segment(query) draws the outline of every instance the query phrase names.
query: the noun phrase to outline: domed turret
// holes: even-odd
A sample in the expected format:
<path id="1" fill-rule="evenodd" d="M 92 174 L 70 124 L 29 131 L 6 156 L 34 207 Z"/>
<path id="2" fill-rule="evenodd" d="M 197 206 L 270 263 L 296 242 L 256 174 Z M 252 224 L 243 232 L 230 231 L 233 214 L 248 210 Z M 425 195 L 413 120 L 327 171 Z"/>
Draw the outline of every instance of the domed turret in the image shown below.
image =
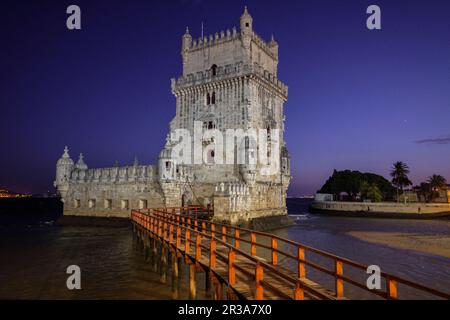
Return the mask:
<path id="1" fill-rule="evenodd" d="M 192 36 L 190 35 L 188 27 L 187 26 L 186 31 L 182 38 L 182 52 L 188 51 L 192 44 Z"/>
<path id="2" fill-rule="evenodd" d="M 158 161 L 159 176 L 160 180 L 173 180 L 175 177 L 176 164 L 173 158 L 172 157 L 172 148 L 169 142 L 165 147 L 160 153 Z"/>
<path id="3" fill-rule="evenodd" d="M 183 70 L 185 70 L 185 66 L 188 62 L 189 51 L 192 45 L 192 37 L 189 32 L 189 30 L 190 29 L 186 28 L 186 31 L 182 38 L 182 48 L 181 52 L 183 64 Z"/>
<path id="4" fill-rule="evenodd" d="M 64 186 L 68 182 L 69 178 L 74 166 L 74 163 L 69 154 L 69 150 L 67 146 L 65 146 L 64 152 L 60 159 L 57 161 L 56 170 L 56 178 L 54 184 L 55 187 L 57 187 L 59 192 L 63 191 L 65 189 Z"/>
<path id="5" fill-rule="evenodd" d="M 84 158 L 82 153 L 80 153 L 79 158 L 76 164 L 76 169 L 83 170 L 87 170 L 88 168 L 88 167 L 84 161 Z"/>
<path id="6" fill-rule="evenodd" d="M 248 13 L 247 8 L 245 5 L 244 12 L 240 19 L 240 27 L 242 32 L 245 33 L 251 33 L 252 31 L 252 24 L 253 20 L 252 16 Z"/>
<path id="7" fill-rule="evenodd" d="M 250 56 L 250 49 L 252 34 L 253 34 L 252 25 L 253 20 L 251 16 L 248 12 L 246 7 L 245 6 L 244 12 L 241 17 L 240 20 L 240 26 L 242 38 L 242 44 L 248 56 Z"/>

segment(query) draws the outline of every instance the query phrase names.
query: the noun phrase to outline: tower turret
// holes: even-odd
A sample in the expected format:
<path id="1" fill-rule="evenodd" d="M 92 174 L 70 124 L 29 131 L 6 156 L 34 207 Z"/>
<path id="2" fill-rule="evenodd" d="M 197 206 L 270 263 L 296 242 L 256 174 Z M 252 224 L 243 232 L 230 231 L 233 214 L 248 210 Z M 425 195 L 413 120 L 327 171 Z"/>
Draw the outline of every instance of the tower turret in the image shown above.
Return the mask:
<path id="1" fill-rule="evenodd" d="M 244 48 L 249 56 L 250 56 L 250 50 L 251 40 L 253 32 L 252 25 L 253 20 L 251 16 L 248 12 L 246 7 L 245 6 L 244 12 L 241 17 L 240 20 L 240 26 L 242 38 L 242 43 Z"/>
<path id="2" fill-rule="evenodd" d="M 160 153 L 158 160 L 158 165 L 159 181 L 170 181 L 176 179 L 176 161 L 172 157 L 172 150 L 174 145 L 168 136 L 166 139 L 166 144 L 164 148 Z"/>
<path id="3" fill-rule="evenodd" d="M 80 153 L 79 158 L 77 162 L 75 167 L 77 168 L 75 169 L 83 170 L 87 170 L 88 168 L 88 167 L 84 161 L 84 158 L 82 153 Z"/>
<path id="4" fill-rule="evenodd" d="M 277 59 L 278 59 L 278 49 L 279 47 L 277 41 L 275 40 L 273 34 L 271 37 L 270 43 L 269 41 L 268 46 L 273 54 L 274 54 Z"/>
<path id="5" fill-rule="evenodd" d="M 181 53 L 183 60 L 183 67 L 188 61 L 188 57 L 189 49 L 191 48 L 192 44 L 192 36 L 190 35 L 188 27 L 187 26 L 186 31 L 182 38 L 182 48 Z"/>
<path id="6" fill-rule="evenodd" d="M 240 24 L 241 32 L 245 34 L 251 34 L 252 32 L 252 24 L 253 20 L 252 16 L 248 13 L 247 7 L 245 5 L 244 12 L 240 18 Z"/>
<path id="7" fill-rule="evenodd" d="M 63 155 L 61 157 L 57 162 L 56 169 L 56 178 L 54 182 L 54 186 L 58 189 L 58 192 L 62 195 L 63 199 L 69 187 L 68 182 L 72 171 L 74 166 L 74 163 L 69 154 L 69 150 L 67 146 L 65 146 Z"/>

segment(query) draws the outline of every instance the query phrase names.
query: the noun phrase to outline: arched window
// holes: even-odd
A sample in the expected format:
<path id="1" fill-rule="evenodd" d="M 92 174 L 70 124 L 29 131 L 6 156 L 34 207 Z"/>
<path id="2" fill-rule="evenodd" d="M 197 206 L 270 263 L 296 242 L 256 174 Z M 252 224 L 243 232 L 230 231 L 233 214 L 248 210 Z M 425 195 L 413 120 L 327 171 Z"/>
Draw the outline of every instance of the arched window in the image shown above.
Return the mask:
<path id="1" fill-rule="evenodd" d="M 216 76 L 217 72 L 217 65 L 215 64 L 213 64 L 211 68 L 212 72 L 212 76 Z"/>
<path id="2" fill-rule="evenodd" d="M 211 102 L 211 98 L 209 93 L 207 93 L 206 100 L 207 105 L 210 105 Z"/>
<path id="3" fill-rule="evenodd" d="M 215 104 L 215 93 L 213 90 L 211 100 L 211 104 Z"/>

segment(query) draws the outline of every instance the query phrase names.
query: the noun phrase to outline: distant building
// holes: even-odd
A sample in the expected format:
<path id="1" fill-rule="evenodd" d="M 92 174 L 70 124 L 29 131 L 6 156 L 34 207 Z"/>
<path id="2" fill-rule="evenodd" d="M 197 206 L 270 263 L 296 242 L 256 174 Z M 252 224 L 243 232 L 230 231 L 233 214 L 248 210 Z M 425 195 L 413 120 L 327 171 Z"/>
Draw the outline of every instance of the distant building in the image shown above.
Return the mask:
<path id="1" fill-rule="evenodd" d="M 29 194 L 18 193 L 5 189 L 0 189 L 0 198 L 22 198 L 31 197 L 31 195 Z"/>
<path id="2" fill-rule="evenodd" d="M 399 200 L 402 202 L 406 201 L 407 202 L 429 202 L 429 195 L 423 193 L 423 192 L 419 186 L 413 188 L 410 190 L 405 190 L 402 195 L 399 195 Z M 448 185 L 440 190 L 436 190 L 437 196 L 433 197 L 432 200 L 433 203 L 450 203 L 450 185 Z"/>

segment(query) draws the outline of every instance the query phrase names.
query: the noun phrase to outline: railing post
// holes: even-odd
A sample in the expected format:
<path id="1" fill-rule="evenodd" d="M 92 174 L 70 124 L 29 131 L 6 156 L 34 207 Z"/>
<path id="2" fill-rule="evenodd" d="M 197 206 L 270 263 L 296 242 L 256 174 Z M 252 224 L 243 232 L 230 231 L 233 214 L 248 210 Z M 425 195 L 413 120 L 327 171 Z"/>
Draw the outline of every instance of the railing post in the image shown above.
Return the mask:
<path id="1" fill-rule="evenodd" d="M 298 278 L 302 279 L 306 277 L 306 273 L 305 262 L 305 251 L 303 247 L 298 247 Z"/>
<path id="2" fill-rule="evenodd" d="M 211 224 L 211 237 L 214 238 L 215 236 L 215 224 Z"/>
<path id="3" fill-rule="evenodd" d="M 166 240 L 166 234 L 167 224 L 166 220 L 164 220 L 163 227 L 163 239 Z"/>
<path id="4" fill-rule="evenodd" d="M 294 293 L 294 299 L 297 300 L 304 300 L 304 292 L 303 285 L 299 279 L 296 284 L 296 287 Z"/>
<path id="5" fill-rule="evenodd" d="M 163 231 L 163 222 L 160 217 L 159 224 L 158 233 L 159 237 L 162 237 Z"/>
<path id="6" fill-rule="evenodd" d="M 210 266 L 209 266 L 211 270 L 214 270 L 216 265 L 216 243 L 214 239 L 215 238 L 211 238 L 210 245 Z"/>
<path id="7" fill-rule="evenodd" d="M 343 274 L 343 265 L 342 261 L 336 260 L 335 263 L 335 269 L 336 291 L 336 297 L 339 298 L 343 298 L 344 294 L 344 282 L 342 278 Z"/>
<path id="8" fill-rule="evenodd" d="M 206 233 L 206 222 L 202 222 L 202 232 L 205 233 Z"/>
<path id="9" fill-rule="evenodd" d="M 188 229 L 186 229 L 185 236 L 185 252 L 187 255 L 190 251 L 190 230 Z"/>
<path id="10" fill-rule="evenodd" d="M 201 237 L 199 233 L 197 233 L 196 238 L 196 252 L 195 256 L 197 261 L 200 261 L 201 259 L 202 254 L 201 247 Z"/>
<path id="11" fill-rule="evenodd" d="M 176 247 L 177 249 L 180 248 L 181 242 L 181 228 L 178 224 L 176 231 Z"/>
<path id="12" fill-rule="evenodd" d="M 387 276 L 386 279 L 387 298 L 390 299 L 398 299 L 397 282 L 391 278 Z"/>
<path id="13" fill-rule="evenodd" d="M 173 240 L 173 226 L 171 223 L 169 226 L 169 244 L 172 244 Z"/>
<path id="14" fill-rule="evenodd" d="M 239 240 L 240 234 L 239 229 L 235 229 L 235 235 L 234 246 L 237 248 L 241 247 L 240 246 Z"/>
<path id="15" fill-rule="evenodd" d="M 235 253 L 232 247 L 229 249 L 228 260 L 228 281 L 230 285 L 234 285 L 235 283 L 235 265 L 234 267 L 235 259 Z"/>
<path id="16" fill-rule="evenodd" d="M 222 225 L 222 241 L 227 242 L 227 238 L 226 233 L 227 235 L 227 230 L 225 225 Z"/>
<path id="17" fill-rule="evenodd" d="M 255 282 L 256 286 L 255 291 L 255 299 L 258 300 L 262 300 L 263 298 L 263 288 L 262 284 L 263 278 L 263 269 L 262 265 L 258 262 L 257 262 L 255 270 Z"/>
<path id="18" fill-rule="evenodd" d="M 272 265 L 277 265 L 278 261 L 277 241 L 277 239 L 273 238 L 271 239 L 272 255 Z"/>
<path id="19" fill-rule="evenodd" d="M 251 254 L 252 256 L 256 256 L 257 247 L 256 244 L 256 234 L 252 232 L 251 235 Z"/>
<path id="20" fill-rule="evenodd" d="M 198 231 L 198 220 L 194 220 L 194 230 L 197 231 Z"/>

